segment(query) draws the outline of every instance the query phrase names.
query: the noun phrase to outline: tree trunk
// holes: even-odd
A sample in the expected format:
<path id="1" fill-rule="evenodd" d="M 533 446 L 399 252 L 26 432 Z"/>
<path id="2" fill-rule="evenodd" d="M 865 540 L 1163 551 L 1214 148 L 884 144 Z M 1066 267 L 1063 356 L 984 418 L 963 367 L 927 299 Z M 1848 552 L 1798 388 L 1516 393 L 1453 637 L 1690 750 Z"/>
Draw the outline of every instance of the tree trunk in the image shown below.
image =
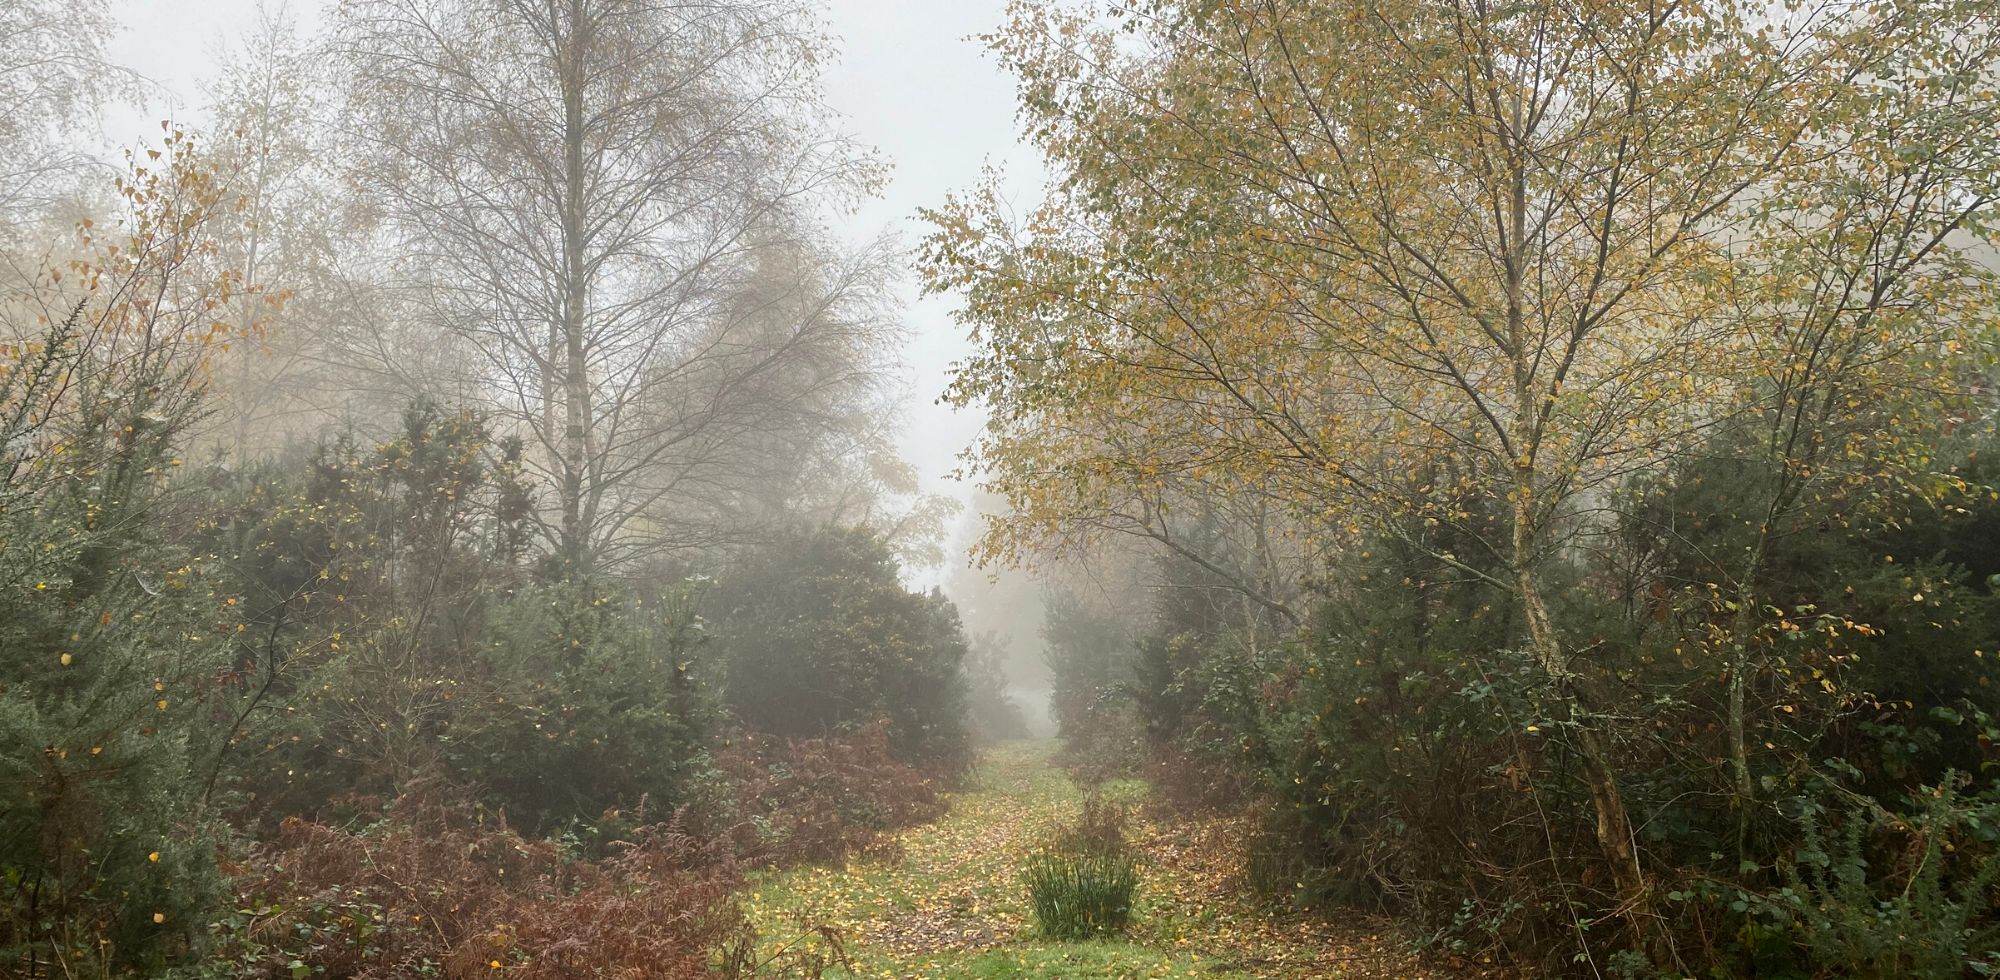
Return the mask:
<path id="1" fill-rule="evenodd" d="M 566 44 L 560 70 L 564 113 L 564 175 L 563 224 L 564 294 L 562 300 L 563 379 L 565 404 L 560 497 L 562 512 L 560 554 L 570 575 L 588 570 L 589 532 L 582 517 L 590 404 L 585 337 L 585 318 L 589 295 L 585 240 L 587 223 L 584 177 L 584 110 L 585 62 L 589 45 L 587 18 L 578 0 L 570 0 Z"/>
<path id="2" fill-rule="evenodd" d="M 1748 758 L 1746 691 L 1751 668 L 1750 644 L 1754 633 L 1757 600 L 1755 584 L 1761 569 L 1770 523 L 1768 518 L 1746 564 L 1737 591 L 1737 605 L 1729 634 L 1731 659 L 1727 695 L 1727 719 L 1734 798 L 1736 851 L 1739 862 L 1746 859 L 1750 810 L 1755 791 Z"/>
<path id="3" fill-rule="evenodd" d="M 1609 749 L 1591 717 L 1577 678 L 1564 661 L 1563 647 L 1543 597 L 1538 571 L 1541 561 L 1536 479 L 1545 401 L 1557 397 L 1552 387 L 1545 395 L 1536 373 L 1539 362 L 1529 338 L 1526 289 L 1529 241 L 1527 160 L 1518 156 L 1509 162 L 1506 217 L 1500 224 L 1502 266 L 1505 278 L 1507 356 L 1512 377 L 1515 415 L 1508 435 L 1513 462 L 1513 504 L 1512 555 L 1516 601 L 1527 623 L 1531 650 L 1573 732 L 1595 816 L 1595 837 L 1616 886 L 1620 912 L 1632 926 L 1638 943 L 1659 963 L 1668 951 L 1651 908 L 1649 884 L 1638 854 L 1632 822 L 1622 796 Z M 1516 98 L 1511 123 L 1517 133 L 1523 125 L 1521 103 Z"/>
<path id="4" fill-rule="evenodd" d="M 1660 948 L 1658 924 L 1651 907 L 1650 887 L 1636 847 L 1634 828 L 1618 782 L 1610 751 L 1584 704 L 1575 676 L 1564 663 L 1561 643 L 1548 612 L 1530 556 L 1535 545 L 1530 488 L 1523 487 L 1516 490 L 1514 542 L 1516 550 L 1515 587 L 1519 606 L 1527 622 L 1531 649 L 1573 731 L 1595 815 L 1594 835 L 1617 889 L 1621 912 L 1631 925 L 1642 946 L 1658 960 L 1665 951 Z"/>

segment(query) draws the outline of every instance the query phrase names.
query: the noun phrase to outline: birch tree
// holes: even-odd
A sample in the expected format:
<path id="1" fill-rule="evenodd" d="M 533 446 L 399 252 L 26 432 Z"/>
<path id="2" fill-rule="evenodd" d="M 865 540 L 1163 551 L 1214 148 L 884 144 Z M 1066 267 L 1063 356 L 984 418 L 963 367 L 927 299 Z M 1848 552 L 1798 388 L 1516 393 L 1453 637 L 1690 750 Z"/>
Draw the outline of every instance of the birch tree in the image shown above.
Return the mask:
<path id="1" fill-rule="evenodd" d="M 880 172 L 873 160 L 824 125 L 816 72 L 829 47 L 803 10 L 784 2 L 677 3 L 653 0 L 365 0 L 347 7 L 336 40 L 350 78 L 356 116 L 350 131 L 367 142 L 358 181 L 378 197 L 401 254 L 399 276 L 428 290 L 427 318 L 480 352 L 479 379 L 531 447 L 529 464 L 555 492 L 545 531 L 562 563 L 575 571 L 620 562 L 672 544 L 664 530 L 687 515 L 684 493 L 717 480 L 712 457 L 757 431 L 821 424 L 825 387 L 849 380 L 887 328 L 870 305 L 878 282 L 795 260 L 822 255 L 821 212 L 871 188 Z M 810 383 L 775 384 L 804 364 L 824 366 Z"/>
<path id="2" fill-rule="evenodd" d="M 0 6 L 0 36 L 8 40 L 0 52 L 0 144 L 9 148 L 4 161 L 0 161 L 0 234 L 12 234 L 12 225 L 27 218 L 70 189 L 66 183 L 92 166 L 92 157 L 76 145 L 105 101 L 133 91 L 131 73 L 108 62 L 104 50 L 116 27 L 103 2 L 55 3 L 44 0 L 16 0 Z"/>

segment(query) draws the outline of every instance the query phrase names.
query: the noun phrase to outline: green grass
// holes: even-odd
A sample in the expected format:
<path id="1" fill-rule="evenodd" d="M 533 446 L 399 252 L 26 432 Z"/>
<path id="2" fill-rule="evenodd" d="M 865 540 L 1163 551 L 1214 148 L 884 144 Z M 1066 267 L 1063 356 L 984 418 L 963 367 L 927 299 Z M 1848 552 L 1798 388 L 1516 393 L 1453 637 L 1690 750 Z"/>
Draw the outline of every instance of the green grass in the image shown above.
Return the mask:
<path id="1" fill-rule="evenodd" d="M 1172 977 L 1203 976 L 1225 980 L 1252 976 L 1227 969 L 1215 970 L 1215 963 L 1188 956 L 1169 956 L 1141 946 L 1119 942 L 1030 944 L 988 951 L 961 963 L 962 972 L 943 973 L 938 976 L 961 977 L 970 980 L 1001 980 L 1005 978 L 1063 978 L 1067 980 L 1126 980 L 1137 977 Z"/>
<path id="2" fill-rule="evenodd" d="M 1082 854 L 1043 852 L 1024 858 L 1022 877 L 1040 933 L 1051 938 L 1079 939 L 1123 933 L 1129 923 L 1138 879 L 1133 861 L 1123 854 L 1097 853 Z"/>
<path id="3" fill-rule="evenodd" d="M 1275 918 L 1239 885 L 1242 821 L 1210 821 L 1162 826 L 1142 820 L 1134 829 L 1142 882 L 1130 930 L 1121 939 L 1057 941 L 1038 935 L 1020 873 L 1027 858 L 1047 845 L 1080 809 L 1084 795 L 1050 760 L 1055 742 L 1011 743 L 986 752 L 966 791 L 954 795 L 945 818 L 898 834 L 891 855 L 853 859 L 841 866 L 797 868 L 752 877 L 744 900 L 767 953 L 786 943 L 813 943 L 808 929 L 824 924 L 836 930 L 856 967 L 850 976 L 923 980 L 1045 977 L 1084 980 L 1094 978 L 1409 977 L 1436 975 L 1410 969 L 1393 945 L 1362 928 Z M 1149 788 L 1127 779 L 1098 788 L 1101 797 L 1130 806 L 1142 805 Z M 1355 963 L 1378 964 L 1358 973 Z"/>

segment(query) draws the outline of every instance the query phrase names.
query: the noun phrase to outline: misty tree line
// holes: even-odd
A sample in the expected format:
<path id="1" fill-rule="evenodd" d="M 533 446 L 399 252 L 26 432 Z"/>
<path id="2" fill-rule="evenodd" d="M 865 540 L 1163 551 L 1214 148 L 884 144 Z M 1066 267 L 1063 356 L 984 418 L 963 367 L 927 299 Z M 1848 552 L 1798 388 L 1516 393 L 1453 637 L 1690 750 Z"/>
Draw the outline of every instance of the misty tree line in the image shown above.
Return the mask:
<path id="1" fill-rule="evenodd" d="M 830 45 L 808 9 L 791 4 L 388 0 L 341 5 L 319 37 L 267 15 L 223 61 L 200 127 L 169 121 L 115 166 L 88 154 L 95 110 L 140 95 L 140 80 L 106 60 L 107 6 L 34 1 L 0 5 L 0 130 L 10 151 L 0 193 L 0 870 L 0 972 L 10 976 L 488 975 L 677 977 L 769 971 L 730 892 L 744 863 L 830 858 L 937 809 L 937 794 L 967 763 L 973 710 L 993 737 L 1020 724 L 943 597 L 904 588 L 902 564 L 937 561 L 948 504 L 922 493 L 894 450 L 894 243 L 842 241 L 828 222 L 880 183 L 882 163 L 832 129 L 815 74 Z"/>
<path id="2" fill-rule="evenodd" d="M 219 318 L 247 336 L 216 358 L 218 406 L 201 444 L 245 456 L 322 432 L 331 418 L 373 435 L 391 430 L 414 393 L 479 410 L 524 447 L 523 467 L 552 491 L 533 521 L 551 551 L 584 568 L 612 568 L 722 543 L 773 514 L 811 510 L 832 520 L 906 526 L 911 548 L 937 530 L 939 503 L 917 499 L 908 470 L 890 452 L 894 259 L 889 241 L 842 242 L 827 223 L 880 184 L 884 164 L 832 129 L 814 75 L 828 43 L 802 7 L 752 4 L 696 9 L 654 4 L 465 5 L 367 4 L 344 11 L 323 37 L 304 38 L 279 14 L 255 24 L 209 84 L 200 163 L 231 196 L 214 218 L 219 261 L 251 285 Z M 8 94 L 23 168 L 9 183 L 13 275 L 30 284 L 46 265 L 69 259 L 75 223 L 106 208 L 113 172 L 84 158 L 92 102 L 137 92 L 137 81 L 103 60 L 102 42 L 114 25 L 101 10 L 10 5 L 23 42 Z"/>

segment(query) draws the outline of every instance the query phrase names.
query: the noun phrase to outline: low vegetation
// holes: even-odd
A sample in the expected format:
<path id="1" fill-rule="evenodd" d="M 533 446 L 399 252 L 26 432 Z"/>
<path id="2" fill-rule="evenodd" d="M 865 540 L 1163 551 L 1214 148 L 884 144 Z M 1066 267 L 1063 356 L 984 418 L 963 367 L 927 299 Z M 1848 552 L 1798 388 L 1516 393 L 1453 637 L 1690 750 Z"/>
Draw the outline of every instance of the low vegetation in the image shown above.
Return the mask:
<path id="1" fill-rule="evenodd" d="M 596 861 L 566 850 L 559 842 L 522 837 L 496 818 L 444 796 L 444 786 L 432 785 L 409 788 L 380 819 L 351 831 L 290 817 L 270 841 L 255 846 L 235 880 L 237 911 L 212 922 L 204 964 L 175 974 L 188 977 L 445 976 L 603 977 L 690 978 L 747 972 L 753 935 L 732 897 L 737 875 L 731 856 L 667 823 L 637 826 Z"/>
<path id="2" fill-rule="evenodd" d="M 1025 860 L 1020 873 L 1038 929 L 1045 936 L 1063 941 L 1123 934 L 1131 921 L 1140 874 L 1127 834 L 1127 812 L 1095 795 L 1086 800 L 1075 823 L 1062 829 L 1053 840 Z"/>
<path id="3" fill-rule="evenodd" d="M 201 412 L 195 370 L 98 360 L 80 340 L 79 313 L 52 328 L 0 385 L 6 482 L 0 485 L 0 641 L 10 653 L 0 687 L 4 914 L 0 946 L 10 976 L 352 976 L 678 977 L 819 974 L 837 954 L 760 955 L 736 894 L 744 867 L 836 858 L 941 812 L 938 793 L 964 770 L 962 635 L 945 600 L 902 590 L 887 551 L 864 530 L 803 533 L 770 544 L 794 575 L 866 589 L 868 618 L 840 618 L 842 606 L 796 600 L 783 619 L 800 636 L 839 634 L 839 647 L 749 640 L 775 600 L 759 579 L 645 581 L 563 573 L 529 547 L 530 491 L 514 465 L 520 451 L 475 414 L 417 402 L 392 437 L 373 443 L 342 435 L 281 462 L 241 470 L 184 464 L 181 443 Z M 817 723 L 813 738 L 774 724 L 798 687 L 730 685 L 753 670 L 809 678 L 830 649 L 872 695 Z M 853 554 L 869 562 L 873 577 L 848 581 Z M 745 567 L 772 566 L 751 547 Z"/>
<path id="4" fill-rule="evenodd" d="M 794 925 L 802 919 L 827 925 L 840 936 L 854 976 L 953 978 L 1187 978 L 1306 980 L 1331 975 L 1412 980 L 1464 975 L 1467 963 L 1414 957 L 1389 922 L 1348 915 L 1334 921 L 1275 911 L 1244 887 L 1242 874 L 1248 825 L 1240 815 L 1164 819 L 1147 816 L 1155 797 L 1146 783 L 1120 778 L 1086 792 L 1056 764 L 1062 746 L 1047 740 L 1004 744 L 984 753 L 963 789 L 947 794 L 948 812 L 936 821 L 895 832 L 888 847 L 837 864 L 752 872 L 745 905 L 768 953 L 824 941 L 800 936 Z M 1130 924 L 1122 935 L 1076 940 L 1044 936 L 1021 871 L 1038 855 L 1072 841 L 1087 807 L 1105 815 L 1120 814 L 1130 857 L 1143 879 L 1132 895 Z"/>
<path id="5" fill-rule="evenodd" d="M 1020 872 L 1040 932 L 1049 938 L 1061 940 L 1083 939 L 1122 934 L 1129 923 L 1139 876 L 1130 855 L 1102 852 L 1074 852 L 1052 849 L 1029 856 Z"/>

